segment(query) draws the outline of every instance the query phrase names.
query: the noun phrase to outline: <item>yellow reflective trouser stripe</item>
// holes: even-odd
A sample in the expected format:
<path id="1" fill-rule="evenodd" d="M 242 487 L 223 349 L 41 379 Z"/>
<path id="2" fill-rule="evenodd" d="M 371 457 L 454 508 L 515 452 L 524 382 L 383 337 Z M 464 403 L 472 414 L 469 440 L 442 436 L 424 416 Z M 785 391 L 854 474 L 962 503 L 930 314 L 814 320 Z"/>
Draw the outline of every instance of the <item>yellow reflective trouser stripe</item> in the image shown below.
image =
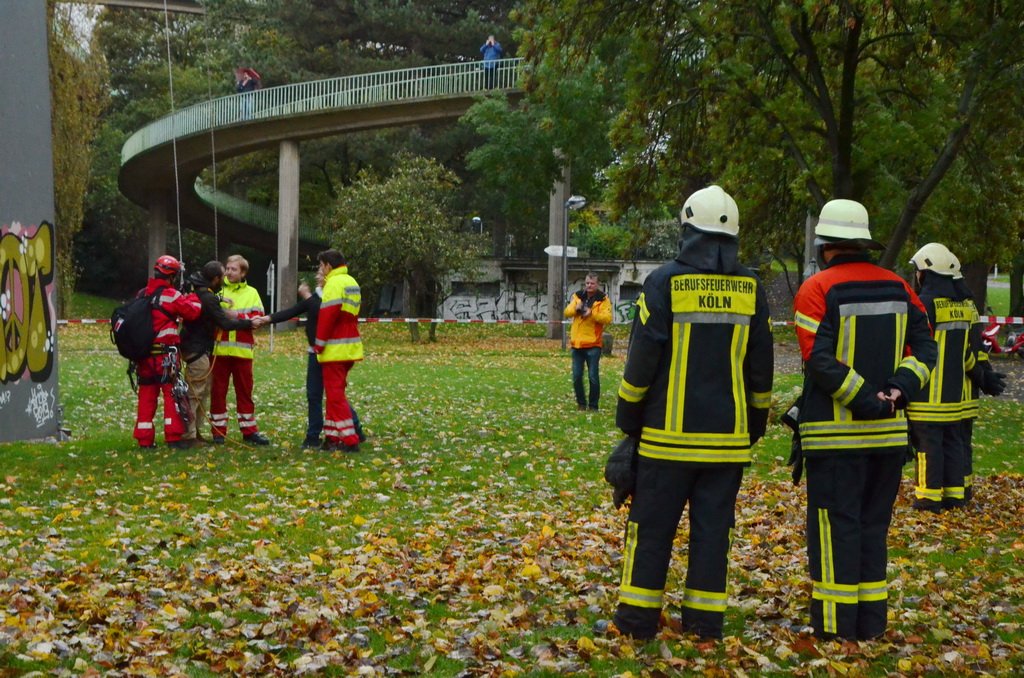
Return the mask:
<path id="1" fill-rule="evenodd" d="M 797 312 L 795 315 L 795 323 L 796 327 L 801 328 L 816 335 L 820 323 L 807 315 Z"/>
<path id="2" fill-rule="evenodd" d="M 665 430 L 683 430 L 683 412 L 687 375 L 687 358 L 689 350 L 690 333 L 691 325 L 674 322 L 672 326 L 672 345 L 673 349 L 668 380 L 669 385 L 666 396 L 665 419 Z"/>
<path id="3" fill-rule="evenodd" d="M 925 499 L 935 501 L 940 501 L 942 496 L 942 492 L 941 488 L 931 489 L 927 487 L 927 456 L 926 452 L 919 451 L 917 454 L 917 484 L 915 488 L 915 497 L 918 499 Z"/>
<path id="4" fill-rule="evenodd" d="M 971 488 L 973 484 L 973 474 L 969 474 L 964 476 L 964 484 L 965 488 Z"/>
<path id="5" fill-rule="evenodd" d="M 812 598 L 833 604 L 857 604 L 859 597 L 858 585 L 839 584 L 835 583 L 813 582 Z M 826 632 L 830 631 L 828 627 L 828 621 L 826 621 Z M 834 614 L 836 608 L 832 607 L 832 613 Z M 831 631 L 835 630 L 833 627 Z"/>
<path id="6" fill-rule="evenodd" d="M 661 591 L 623 585 L 620 587 L 619 596 L 619 602 L 638 607 L 653 608 L 660 609 L 662 605 L 663 592 Z"/>
<path id="7" fill-rule="evenodd" d="M 965 491 L 964 487 L 952 486 L 954 487 L 944 487 L 942 490 L 942 498 L 959 499 L 965 499 Z"/>
<path id="8" fill-rule="evenodd" d="M 858 587 L 857 595 L 858 601 L 863 602 L 877 601 L 886 600 L 888 596 L 887 591 L 887 583 L 885 580 L 876 582 L 861 582 Z"/>
<path id="9" fill-rule="evenodd" d="M 746 398 L 746 390 L 743 372 L 743 367 L 747 344 L 747 338 L 749 331 L 749 325 L 735 325 L 733 330 L 731 351 L 732 359 L 731 371 L 732 383 L 732 394 L 734 402 L 735 415 L 734 433 L 744 433 L 748 431 Z"/>
<path id="10" fill-rule="evenodd" d="M 685 588 L 682 606 L 694 609 L 712 612 L 724 612 L 727 608 L 727 594 L 723 592 L 718 592 L 704 591 L 695 589 Z"/>
<path id="11" fill-rule="evenodd" d="M 620 384 L 618 395 L 619 397 L 628 402 L 638 402 L 643 399 L 650 387 L 640 387 L 632 385 L 623 379 Z"/>
<path id="12" fill-rule="evenodd" d="M 834 569 L 831 536 L 831 528 L 827 509 L 818 508 L 818 519 L 819 543 L 821 563 L 820 562 L 822 582 L 813 582 L 813 588 L 812 597 L 818 598 L 818 586 L 834 583 Z M 836 608 L 836 601 L 821 597 L 822 603 L 824 633 L 835 633 L 837 629 Z"/>
<path id="13" fill-rule="evenodd" d="M 638 587 L 631 585 L 633 570 L 635 563 L 635 554 L 637 546 L 637 538 L 638 524 L 630 520 L 627 524 L 626 539 L 622 577 L 620 584 L 619 602 L 639 607 L 658 608 L 662 606 L 663 591 Z"/>
<path id="14" fill-rule="evenodd" d="M 767 392 L 751 392 L 751 404 L 754 408 L 761 409 L 768 409 L 771 405 L 771 391 Z"/>
<path id="15" fill-rule="evenodd" d="M 844 406 L 847 406 L 856 396 L 866 381 L 854 370 L 850 368 L 846 377 L 838 389 L 831 394 L 831 397 Z"/>

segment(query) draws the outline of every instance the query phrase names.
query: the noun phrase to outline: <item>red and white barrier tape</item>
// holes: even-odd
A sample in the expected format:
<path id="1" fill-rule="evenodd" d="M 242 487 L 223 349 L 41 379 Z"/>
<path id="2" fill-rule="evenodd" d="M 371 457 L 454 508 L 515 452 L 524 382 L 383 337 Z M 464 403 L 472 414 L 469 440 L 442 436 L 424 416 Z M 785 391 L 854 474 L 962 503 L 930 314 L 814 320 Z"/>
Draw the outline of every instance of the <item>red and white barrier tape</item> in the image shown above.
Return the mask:
<path id="1" fill-rule="evenodd" d="M 533 324 L 546 325 L 549 321 L 541 320 L 515 319 L 442 319 L 420 318 L 359 318 L 359 323 L 427 323 L 450 324 Z M 1012 316 L 981 316 L 979 321 L 986 323 L 994 321 L 999 324 L 1024 324 L 1024 317 Z M 109 324 L 110 319 L 60 319 L 57 324 Z M 792 326 L 794 321 L 773 321 L 774 326 Z M 624 323 L 612 323 L 615 324 L 629 324 L 631 320 Z M 563 320 L 562 323 L 569 323 L 571 320 Z"/>

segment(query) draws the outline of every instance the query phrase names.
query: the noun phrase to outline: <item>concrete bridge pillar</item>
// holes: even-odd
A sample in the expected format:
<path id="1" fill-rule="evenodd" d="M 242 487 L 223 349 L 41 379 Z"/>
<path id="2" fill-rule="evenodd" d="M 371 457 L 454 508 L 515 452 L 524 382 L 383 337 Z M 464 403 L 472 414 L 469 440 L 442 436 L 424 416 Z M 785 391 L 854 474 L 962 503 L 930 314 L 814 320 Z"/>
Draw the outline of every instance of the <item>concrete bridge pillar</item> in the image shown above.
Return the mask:
<path id="1" fill-rule="evenodd" d="M 280 144 L 279 159 L 279 188 L 278 231 L 276 273 L 276 288 L 277 310 L 295 305 L 298 273 L 299 199 L 300 165 L 299 144 L 295 141 L 285 141 Z M 277 326 L 279 330 L 292 329 L 295 325 L 288 323 Z"/>
<path id="2" fill-rule="evenodd" d="M 564 161 L 561 180 L 555 183 L 550 194 L 549 209 L 549 245 L 563 246 L 563 256 L 567 242 L 563 240 L 566 203 L 570 197 L 571 175 L 568 159 L 556 150 L 556 156 Z M 546 336 L 550 339 L 562 339 L 565 326 L 562 322 L 562 312 L 566 304 L 565 291 L 561 289 L 563 258 L 556 256 L 548 256 L 548 323 Z"/>
<path id="3" fill-rule="evenodd" d="M 147 278 L 151 275 L 152 267 L 157 258 L 167 253 L 167 210 L 166 195 L 160 192 L 150 196 L 148 214 L 149 218 L 148 223 L 147 245 L 148 259 L 145 265 L 145 277 Z"/>

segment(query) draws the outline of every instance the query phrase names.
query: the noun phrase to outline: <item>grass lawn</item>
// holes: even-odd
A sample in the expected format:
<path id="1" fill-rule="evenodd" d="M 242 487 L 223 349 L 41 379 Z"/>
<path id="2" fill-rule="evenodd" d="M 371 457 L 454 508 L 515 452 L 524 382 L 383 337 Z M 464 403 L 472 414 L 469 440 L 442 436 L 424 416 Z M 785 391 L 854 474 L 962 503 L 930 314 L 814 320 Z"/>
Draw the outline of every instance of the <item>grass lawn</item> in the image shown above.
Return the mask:
<path id="1" fill-rule="evenodd" d="M 680 632 L 677 622 L 687 552 L 680 541 L 669 576 L 667 626 L 647 645 L 594 632 L 615 606 L 626 512 L 614 511 L 602 474 L 604 458 L 618 438 L 613 422 L 614 397 L 624 362 L 621 354 L 602 360 L 602 411 L 578 413 L 571 394 L 569 357 L 536 326 L 445 325 L 436 344 L 411 345 L 403 324 L 363 325 L 368 358 L 351 372 L 350 391 L 370 438 L 357 455 L 300 450 L 305 425 L 304 341 L 298 332 L 275 336 L 273 353 L 263 331 L 256 361 L 257 420 L 274 444 L 268 448 L 244 447 L 234 427 L 226 446 L 140 452 L 131 437 L 135 401 L 104 326 L 76 325 L 60 327 L 61 400 L 74 438 L 67 443 L 0 444 L 0 673 L 207 675 L 219 674 L 648 675 L 854 675 L 1019 674 L 1024 671 L 1024 579 L 1020 505 L 1024 505 L 1021 404 L 985 398 L 975 437 L 976 501 L 966 510 L 922 517 L 908 510 L 913 483 L 905 482 L 894 514 L 890 557 L 890 632 L 880 641 L 859 644 L 813 641 L 803 628 L 810 589 L 803 543 L 803 486 L 793 488 L 786 465 L 790 437 L 775 423 L 759 445 L 738 500 L 736 539 L 732 550 L 726 640 L 708 644 Z M 798 390 L 798 375 L 777 375 L 776 410 L 788 405 Z"/>

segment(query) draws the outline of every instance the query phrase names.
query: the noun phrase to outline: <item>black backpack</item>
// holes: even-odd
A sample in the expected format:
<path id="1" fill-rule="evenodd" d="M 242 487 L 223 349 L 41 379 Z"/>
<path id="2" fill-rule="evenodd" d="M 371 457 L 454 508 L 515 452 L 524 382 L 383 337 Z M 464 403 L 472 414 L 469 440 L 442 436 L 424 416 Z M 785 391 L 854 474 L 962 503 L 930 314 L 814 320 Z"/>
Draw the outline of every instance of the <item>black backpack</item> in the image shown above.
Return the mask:
<path id="1" fill-rule="evenodd" d="M 153 325 L 152 310 L 158 309 L 166 313 L 157 303 L 163 289 L 159 289 L 148 296 L 140 292 L 139 296 L 115 309 L 112 314 L 110 332 L 111 340 L 121 355 L 131 361 L 138 362 L 150 356 L 156 335 Z"/>

